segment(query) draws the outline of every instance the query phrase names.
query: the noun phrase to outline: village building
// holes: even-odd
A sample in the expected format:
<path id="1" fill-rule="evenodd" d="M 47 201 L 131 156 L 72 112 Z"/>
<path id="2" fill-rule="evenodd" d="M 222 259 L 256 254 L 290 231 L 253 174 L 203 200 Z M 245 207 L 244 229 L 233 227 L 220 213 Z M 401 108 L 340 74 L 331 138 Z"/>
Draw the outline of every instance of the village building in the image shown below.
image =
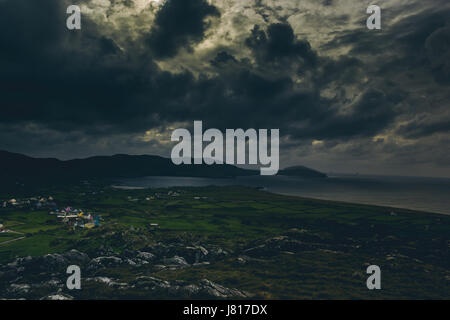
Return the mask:
<path id="1" fill-rule="evenodd" d="M 101 216 L 92 214 L 76 208 L 66 207 L 66 208 L 57 212 L 57 217 L 61 219 L 62 222 L 70 226 L 74 229 L 78 227 L 79 228 L 85 228 L 90 229 L 95 227 L 99 227 L 100 225 Z M 50 212 L 50 214 L 55 214 L 54 212 Z"/>
<path id="2" fill-rule="evenodd" d="M 12 207 L 20 208 L 24 208 L 32 210 L 39 209 L 46 207 L 51 208 L 56 208 L 57 206 L 52 197 L 47 197 L 49 198 L 39 196 L 37 197 L 33 197 L 21 199 L 11 199 L 3 201 L 2 206 L 3 208 Z"/>

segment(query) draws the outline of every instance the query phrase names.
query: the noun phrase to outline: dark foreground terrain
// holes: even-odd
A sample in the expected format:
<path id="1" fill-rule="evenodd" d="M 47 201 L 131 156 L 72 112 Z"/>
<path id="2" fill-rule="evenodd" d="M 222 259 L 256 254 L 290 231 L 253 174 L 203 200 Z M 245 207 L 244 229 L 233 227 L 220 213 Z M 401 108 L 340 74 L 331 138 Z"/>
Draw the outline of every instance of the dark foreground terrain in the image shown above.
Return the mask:
<path id="1" fill-rule="evenodd" d="M 449 252 L 450 216 L 396 209 L 313 200 L 271 194 L 253 189 L 237 187 L 225 187 L 119 190 L 105 185 L 85 182 L 79 185 L 67 185 L 19 194 L 2 194 L 2 200 L 24 198 L 33 196 L 52 197 L 59 208 L 69 206 L 102 215 L 101 226 L 89 230 L 70 226 L 55 215 L 49 215 L 50 208 L 14 205 L 0 208 L 0 222 L 9 232 L 0 233 L 0 298 L 51 299 L 167 299 L 190 298 L 322 299 L 450 299 L 450 260 Z M 382 290 L 368 290 L 366 286 L 366 268 L 373 264 L 380 266 Z M 81 269 L 81 290 L 67 290 L 68 265 L 78 265 Z"/>

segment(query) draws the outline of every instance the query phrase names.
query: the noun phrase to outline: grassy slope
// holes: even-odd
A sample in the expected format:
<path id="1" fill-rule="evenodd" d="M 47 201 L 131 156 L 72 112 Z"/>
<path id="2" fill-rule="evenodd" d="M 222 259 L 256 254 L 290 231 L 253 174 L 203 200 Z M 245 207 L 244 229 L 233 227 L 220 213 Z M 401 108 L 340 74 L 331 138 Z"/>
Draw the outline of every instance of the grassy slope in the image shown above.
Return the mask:
<path id="1" fill-rule="evenodd" d="M 0 247 L 0 263 L 11 259 L 15 256 L 39 255 L 76 248 L 82 251 L 93 252 L 101 245 L 109 245 L 119 252 L 127 245 L 122 239 L 105 236 L 113 230 L 127 230 L 132 226 L 140 229 L 131 237 L 137 250 L 151 240 L 169 241 L 181 237 L 194 239 L 203 243 L 216 244 L 237 253 L 270 237 L 292 233 L 302 241 L 320 244 L 322 249 L 291 252 L 278 251 L 260 260 L 241 264 L 236 261 L 237 254 L 207 266 L 171 271 L 164 270 L 151 275 L 166 279 L 198 280 L 205 277 L 224 285 L 250 291 L 263 298 L 450 298 L 450 262 L 448 258 L 448 236 L 450 232 L 450 217 L 438 215 L 395 209 L 396 216 L 389 215 L 392 209 L 380 207 L 311 200 L 277 195 L 239 187 L 176 188 L 183 191 L 181 197 L 170 197 L 149 201 L 144 200 L 146 196 L 153 194 L 155 190 L 117 190 L 106 188 L 101 193 L 97 187 L 69 186 L 65 189 L 45 190 L 41 194 L 51 194 L 59 204 L 90 209 L 101 214 L 107 223 L 99 229 L 73 232 L 58 223 L 55 217 L 44 211 L 32 212 L 0 209 L 0 218 L 6 227 L 27 234 L 27 238 Z M 382 270 L 382 291 L 368 291 L 365 285 L 366 277 L 365 270 L 368 264 L 378 264 Z M 134 276 L 134 270 L 112 270 L 111 275 L 125 278 Z M 149 223 L 158 223 L 161 228 L 155 232 L 149 228 Z M 304 234 L 288 230 L 293 228 L 307 230 Z M 128 196 L 141 200 L 130 203 Z M 195 201 L 194 196 L 209 197 Z"/>

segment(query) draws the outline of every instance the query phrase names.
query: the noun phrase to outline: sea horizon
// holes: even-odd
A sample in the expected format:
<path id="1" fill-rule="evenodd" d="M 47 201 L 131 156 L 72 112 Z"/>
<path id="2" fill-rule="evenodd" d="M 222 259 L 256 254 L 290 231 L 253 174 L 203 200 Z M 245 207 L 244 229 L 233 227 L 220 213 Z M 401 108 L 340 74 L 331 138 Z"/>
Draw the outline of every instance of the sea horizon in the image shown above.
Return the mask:
<path id="1" fill-rule="evenodd" d="M 379 206 L 450 215 L 450 200 L 447 196 L 450 192 L 450 178 L 400 176 L 335 174 L 326 178 L 315 178 L 311 179 L 289 176 L 277 176 L 269 177 L 255 176 L 228 178 L 175 177 L 169 176 L 152 176 L 135 178 L 117 179 L 113 186 L 121 189 L 162 188 L 181 187 L 224 186 L 237 185 L 251 187 L 257 187 L 272 193 L 321 200 Z"/>

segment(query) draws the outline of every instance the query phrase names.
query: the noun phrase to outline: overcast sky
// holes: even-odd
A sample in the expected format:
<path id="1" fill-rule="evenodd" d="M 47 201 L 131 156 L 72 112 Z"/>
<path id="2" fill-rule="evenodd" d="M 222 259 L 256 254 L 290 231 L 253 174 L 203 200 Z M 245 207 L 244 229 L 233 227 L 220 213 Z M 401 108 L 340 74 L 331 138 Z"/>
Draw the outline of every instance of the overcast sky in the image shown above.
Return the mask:
<path id="1" fill-rule="evenodd" d="M 203 120 L 203 128 L 280 128 L 280 166 L 301 164 L 323 171 L 405 175 L 450 176 L 450 2 L 446 0 L 391 0 L 387 1 L 343 0 L 159 0 L 0 0 L 0 149 L 32 155 L 65 159 L 117 153 L 170 155 L 172 129 L 192 126 L 194 120 Z M 66 8 L 71 4 L 79 5 L 82 11 L 81 30 L 67 30 L 66 25 Z M 382 30 L 368 30 L 366 7 L 375 3 L 382 8 Z"/>

